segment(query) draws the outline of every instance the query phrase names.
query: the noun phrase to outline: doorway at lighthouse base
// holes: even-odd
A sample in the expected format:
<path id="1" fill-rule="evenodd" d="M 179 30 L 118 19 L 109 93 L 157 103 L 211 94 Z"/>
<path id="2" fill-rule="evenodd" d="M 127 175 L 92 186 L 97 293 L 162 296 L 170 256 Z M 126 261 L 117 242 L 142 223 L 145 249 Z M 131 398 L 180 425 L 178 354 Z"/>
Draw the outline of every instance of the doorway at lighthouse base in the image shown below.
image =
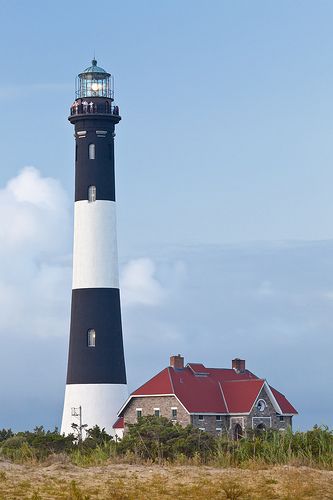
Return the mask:
<path id="1" fill-rule="evenodd" d="M 116 413 L 121 407 L 128 397 L 127 384 L 66 384 L 64 409 L 62 422 L 61 433 L 67 435 L 73 432 L 72 424 L 79 424 L 78 419 L 78 412 L 80 408 L 80 417 L 82 421 L 82 425 L 86 425 L 88 429 L 94 427 L 97 423 L 101 429 L 105 428 L 106 432 L 112 435 L 116 432 L 112 427 L 116 418 Z"/>

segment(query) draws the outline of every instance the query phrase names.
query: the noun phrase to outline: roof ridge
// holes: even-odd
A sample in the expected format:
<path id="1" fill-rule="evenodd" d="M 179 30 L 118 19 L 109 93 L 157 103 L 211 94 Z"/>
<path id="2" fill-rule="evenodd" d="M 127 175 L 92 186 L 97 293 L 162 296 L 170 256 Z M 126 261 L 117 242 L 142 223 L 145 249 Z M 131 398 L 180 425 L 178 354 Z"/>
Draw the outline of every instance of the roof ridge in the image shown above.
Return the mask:
<path id="1" fill-rule="evenodd" d="M 173 394 L 176 394 L 175 391 L 173 382 L 170 370 L 170 369 L 169 365 L 167 368 L 170 382 L 172 391 L 173 391 Z"/>
<path id="2" fill-rule="evenodd" d="M 228 413 L 230 413 L 229 410 L 227 402 L 222 388 L 220 381 L 218 382 L 221 393 L 224 401 L 227 412 Z"/>
<path id="3" fill-rule="evenodd" d="M 265 382 L 265 379 L 258 378 L 254 379 L 253 379 L 249 378 L 251 379 L 238 379 L 226 380 L 222 380 L 221 383 L 242 382 L 257 382 L 262 381 L 260 382 Z"/>

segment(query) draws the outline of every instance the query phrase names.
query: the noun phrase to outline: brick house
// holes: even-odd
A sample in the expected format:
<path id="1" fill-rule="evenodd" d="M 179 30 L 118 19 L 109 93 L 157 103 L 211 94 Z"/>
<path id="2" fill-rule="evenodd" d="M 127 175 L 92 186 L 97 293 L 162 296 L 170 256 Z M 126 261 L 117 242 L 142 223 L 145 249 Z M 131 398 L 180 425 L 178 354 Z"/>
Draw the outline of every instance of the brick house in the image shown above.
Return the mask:
<path id="1" fill-rule="evenodd" d="M 173 421 L 185 426 L 189 424 L 217 435 L 223 432 L 236 439 L 246 434 L 248 430 L 264 430 L 270 428 L 283 431 L 292 426 L 292 417 L 298 413 L 284 395 L 269 385 L 265 379 L 261 379 L 245 368 L 245 361 L 237 358 L 232 361 L 232 368 L 228 369 L 220 368 L 206 368 L 203 364 L 195 363 L 189 363 L 184 367 L 184 358 L 180 355 L 170 357 L 170 365 L 156 375 L 132 393 L 118 413 L 118 419 L 114 427 L 119 437 L 126 428 L 126 424 L 137 422 L 138 417 L 153 414 L 166 417 Z"/>

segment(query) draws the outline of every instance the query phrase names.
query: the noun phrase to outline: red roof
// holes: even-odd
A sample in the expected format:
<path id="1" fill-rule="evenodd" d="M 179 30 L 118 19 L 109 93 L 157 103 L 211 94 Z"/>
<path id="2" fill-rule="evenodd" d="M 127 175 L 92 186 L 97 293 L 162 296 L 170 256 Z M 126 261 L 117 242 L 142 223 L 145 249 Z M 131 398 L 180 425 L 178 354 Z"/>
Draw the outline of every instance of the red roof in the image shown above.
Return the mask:
<path id="1" fill-rule="evenodd" d="M 119 417 L 115 423 L 114 422 L 113 429 L 123 429 L 124 427 L 124 417 Z"/>
<path id="2" fill-rule="evenodd" d="M 249 413 L 259 394 L 265 382 L 263 379 L 252 379 L 250 380 L 240 380 L 222 381 L 221 386 L 227 405 L 228 413 Z"/>
<path id="3" fill-rule="evenodd" d="M 169 374 L 169 368 L 166 368 L 160 372 L 143 385 L 131 394 L 133 395 L 148 395 L 172 394 L 174 393 Z"/>
<path id="4" fill-rule="evenodd" d="M 232 369 L 206 368 L 203 364 L 191 363 L 182 369 L 176 369 L 168 366 L 132 393 L 131 397 L 137 396 L 160 395 L 174 394 L 184 406 L 189 413 L 249 413 L 265 383 L 264 379 L 258 379 L 254 374 L 247 370 L 239 373 Z M 296 410 L 283 395 L 274 389 L 270 388 L 277 403 L 283 413 L 297 414 Z"/>
<path id="5" fill-rule="evenodd" d="M 270 388 L 275 398 L 283 413 L 297 414 L 298 412 L 297 411 L 286 398 L 284 395 L 272 387 L 270 385 Z"/>

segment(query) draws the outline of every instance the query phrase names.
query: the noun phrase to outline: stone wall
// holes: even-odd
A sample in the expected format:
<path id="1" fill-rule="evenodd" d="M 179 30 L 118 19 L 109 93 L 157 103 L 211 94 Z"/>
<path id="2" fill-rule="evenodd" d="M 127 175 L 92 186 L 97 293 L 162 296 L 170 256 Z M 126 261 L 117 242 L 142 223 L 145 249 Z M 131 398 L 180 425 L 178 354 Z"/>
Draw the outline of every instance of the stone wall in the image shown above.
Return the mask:
<path id="1" fill-rule="evenodd" d="M 224 432 L 224 433 L 228 431 L 229 427 L 229 416 L 220 416 L 221 420 L 217 420 L 216 415 L 210 415 L 204 414 L 200 416 L 198 415 L 191 415 L 191 424 L 195 427 L 202 429 L 215 435 L 219 435 Z M 203 420 L 199 418 L 203 416 Z"/>
<path id="2" fill-rule="evenodd" d="M 155 408 L 160 408 L 160 415 L 171 420 L 177 421 L 180 425 L 185 426 L 191 423 L 190 416 L 179 402 L 175 396 L 148 396 L 146 397 L 135 397 L 131 399 L 124 413 L 124 421 L 125 425 L 128 423 L 132 424 L 137 422 L 137 414 L 136 409 L 141 408 L 142 410 L 142 416 L 154 415 Z M 172 419 L 172 408 L 177 408 L 177 419 Z"/>
<path id="3" fill-rule="evenodd" d="M 248 416 L 244 417 L 245 425 L 246 429 L 256 429 L 258 425 L 262 424 L 267 429 L 271 428 L 277 430 L 285 430 L 291 426 L 292 417 L 283 417 L 281 421 L 279 416 L 276 412 L 267 394 L 265 387 L 264 386 L 258 397 L 257 401 L 261 399 L 265 401 L 266 405 L 265 409 L 262 411 L 260 411 L 256 404 Z"/>

